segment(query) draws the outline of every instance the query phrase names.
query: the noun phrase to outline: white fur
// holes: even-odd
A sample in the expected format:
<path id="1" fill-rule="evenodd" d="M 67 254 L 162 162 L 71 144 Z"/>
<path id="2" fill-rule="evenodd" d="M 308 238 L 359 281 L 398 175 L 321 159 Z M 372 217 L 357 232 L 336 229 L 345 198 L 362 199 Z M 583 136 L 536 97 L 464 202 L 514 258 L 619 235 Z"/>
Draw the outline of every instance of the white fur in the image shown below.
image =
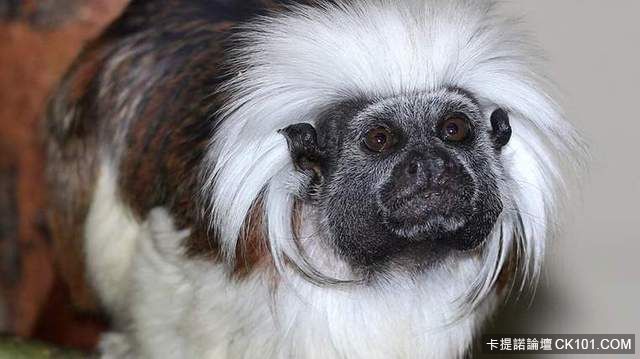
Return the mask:
<path id="1" fill-rule="evenodd" d="M 556 105 L 544 91 L 548 84 L 539 72 L 539 52 L 513 22 L 497 15 L 490 1 L 364 0 L 320 7 L 298 7 L 289 13 L 264 18 L 246 26 L 239 37 L 242 45 L 231 54 L 238 74 L 222 88 L 233 95 L 219 115 L 221 125 L 211 144 L 203 196 L 209 198 L 212 224 L 220 236 L 224 256 L 231 265 L 235 260 L 237 239 L 248 212 L 260 191 L 267 189 L 265 198 L 270 247 L 278 268 L 283 269 L 282 259 L 288 256 L 304 268 L 301 257 L 296 251 L 288 217 L 291 210 L 296 180 L 284 139 L 276 130 L 298 122 L 312 122 L 323 109 L 345 97 L 363 95 L 371 97 L 390 96 L 405 92 L 436 90 L 448 86 L 456 86 L 471 91 L 484 104 L 488 122 L 489 110 L 498 106 L 509 111 L 514 134 L 505 151 L 505 185 L 511 198 L 505 198 L 509 205 L 486 246 L 484 265 L 475 280 L 471 296 L 481 299 L 491 288 L 512 247 L 518 250 L 523 271 L 535 281 L 539 272 L 546 241 L 554 226 L 562 190 L 562 177 L 559 167 L 562 158 L 574 158 L 579 144 L 572 128 L 564 120 Z"/>
<path id="2" fill-rule="evenodd" d="M 229 281 L 221 264 L 184 260 L 178 243 L 189 232 L 173 230 L 171 219 L 164 209 L 154 209 L 147 225 L 149 236 L 140 236 L 132 271 L 134 275 L 128 299 L 133 318 L 129 333 L 136 342 L 131 357 L 159 358 L 461 358 L 468 348 L 479 323 L 495 307 L 496 297 L 486 301 L 471 316 L 455 321 L 456 299 L 466 291 L 472 273 L 478 269 L 479 262 L 471 257 L 443 265 L 417 281 L 407 277 L 390 279 L 386 285 L 375 287 L 328 288 L 316 286 L 289 273 L 290 280 L 281 284 L 277 289 L 271 287 L 269 273 L 260 272 L 241 282 Z M 122 351 L 122 344 L 117 340 L 113 350 Z M 111 334 L 106 341 L 111 345 L 114 339 Z M 461 279 L 452 282 L 452 276 Z"/>
<path id="3" fill-rule="evenodd" d="M 136 239 L 142 230 L 141 225 L 135 220 L 127 206 L 120 201 L 117 189 L 117 176 L 112 164 L 107 160 L 102 163 L 98 173 L 98 178 L 92 201 L 85 224 L 85 249 L 89 276 L 97 291 L 103 304 L 114 313 L 125 313 L 127 302 L 126 296 L 130 282 L 131 268 L 131 262 L 135 252 Z"/>
<path id="4" fill-rule="evenodd" d="M 211 200 L 209 208 L 212 226 L 219 232 L 225 263 L 216 264 L 185 259 L 178 244 L 188 232 L 176 232 L 164 210 L 155 210 L 144 224 L 135 222 L 118 200 L 112 168 L 104 165 L 87 227 L 87 250 L 90 271 L 106 304 L 130 314 L 130 336 L 136 356 L 152 358 L 461 358 L 472 341 L 474 332 L 498 302 L 493 285 L 512 248 L 519 252 L 522 269 L 534 280 L 539 272 L 545 244 L 553 228 L 562 191 L 561 157 L 571 158 L 579 142 L 544 89 L 547 83 L 537 71 L 537 52 L 512 22 L 501 19 L 485 1 L 365 0 L 321 7 L 297 7 L 290 13 L 265 17 L 246 26 L 240 37 L 244 42 L 231 56 L 237 69 L 236 76 L 223 87 L 233 96 L 219 114 L 221 124 L 210 146 L 203 196 Z M 286 256 L 306 272 L 317 270 L 339 278 L 350 278 L 349 268 L 325 248 L 313 227 L 313 210 L 304 207 L 306 239 L 302 246 L 313 262 L 305 263 L 292 239 L 291 214 L 299 180 L 292 166 L 284 137 L 276 131 L 296 122 L 312 122 L 323 109 L 340 99 L 352 96 L 386 97 L 405 92 L 436 90 L 450 85 L 464 88 L 479 98 L 487 115 L 497 106 L 509 110 L 514 136 L 504 151 L 505 176 L 501 183 L 506 207 L 484 248 L 475 254 L 462 254 L 415 278 L 394 272 L 375 286 L 362 285 L 319 287 L 306 281 L 286 264 Z M 269 244 L 281 282 L 277 288 L 270 287 L 272 273 L 258 272 L 242 282 L 230 280 L 227 271 L 235 262 L 237 240 L 250 208 L 262 191 Z M 459 316 L 461 303 L 472 302 L 471 310 Z"/>

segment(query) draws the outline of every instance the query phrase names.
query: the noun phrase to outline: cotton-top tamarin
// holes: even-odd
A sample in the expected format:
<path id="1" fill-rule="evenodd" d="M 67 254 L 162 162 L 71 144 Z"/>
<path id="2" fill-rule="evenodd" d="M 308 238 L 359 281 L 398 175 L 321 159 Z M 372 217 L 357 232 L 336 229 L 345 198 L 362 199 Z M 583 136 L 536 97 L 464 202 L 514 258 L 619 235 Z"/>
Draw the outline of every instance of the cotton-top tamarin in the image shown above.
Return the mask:
<path id="1" fill-rule="evenodd" d="M 500 16 L 491 1 L 367 0 L 304 1 L 135 0 L 104 34 L 85 49 L 52 97 L 47 117 L 48 177 L 51 191 L 50 222 L 65 271 L 86 267 L 87 278 L 113 320 L 114 332 L 104 336 L 100 346 L 104 357 L 161 358 L 454 358 L 465 356 L 476 332 L 514 282 L 517 289 L 537 278 L 546 241 L 554 231 L 568 173 L 561 162 L 579 158 L 582 144 L 549 95 L 538 58 L 540 54 L 513 20 Z"/>

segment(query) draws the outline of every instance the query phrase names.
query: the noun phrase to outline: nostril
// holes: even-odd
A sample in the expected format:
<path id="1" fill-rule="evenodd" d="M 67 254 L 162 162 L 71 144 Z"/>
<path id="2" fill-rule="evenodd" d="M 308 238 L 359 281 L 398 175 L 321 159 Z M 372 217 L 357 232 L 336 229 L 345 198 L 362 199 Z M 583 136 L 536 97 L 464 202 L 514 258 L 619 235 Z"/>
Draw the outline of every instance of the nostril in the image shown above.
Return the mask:
<path id="1" fill-rule="evenodd" d="M 413 176 L 417 174 L 420 168 L 420 163 L 416 161 L 411 161 L 413 162 L 409 163 L 406 169 L 406 173 Z"/>

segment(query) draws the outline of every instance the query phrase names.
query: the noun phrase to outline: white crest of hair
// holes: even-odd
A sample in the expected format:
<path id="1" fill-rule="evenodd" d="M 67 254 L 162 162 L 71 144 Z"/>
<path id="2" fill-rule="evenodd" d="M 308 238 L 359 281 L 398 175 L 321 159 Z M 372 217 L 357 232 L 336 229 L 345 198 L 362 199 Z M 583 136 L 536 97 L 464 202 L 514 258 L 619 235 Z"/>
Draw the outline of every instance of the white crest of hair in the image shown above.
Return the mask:
<path id="1" fill-rule="evenodd" d="M 403 93 L 432 91 L 451 86 L 462 88 L 472 93 L 484 105 L 487 121 L 492 110 L 499 106 L 509 112 L 513 133 L 512 139 L 503 151 L 505 176 L 501 185 L 507 194 L 505 210 L 486 244 L 479 271 L 464 271 L 475 278 L 469 285 L 472 297 L 481 299 L 490 291 L 512 248 L 517 250 L 523 273 L 537 279 L 547 238 L 553 230 L 562 191 L 561 158 L 574 158 L 574 151 L 579 151 L 580 141 L 544 89 L 550 87 L 544 76 L 539 73 L 540 51 L 530 44 L 516 22 L 498 14 L 491 1 L 363 0 L 328 3 L 314 6 L 295 5 L 283 13 L 264 16 L 241 28 L 229 61 L 235 70 L 234 77 L 222 88 L 231 98 L 217 116 L 219 126 L 210 146 L 203 196 L 209 199 L 211 224 L 219 236 L 224 256 L 229 264 L 235 261 L 237 240 L 251 207 L 259 195 L 263 196 L 269 244 L 279 270 L 284 272 L 283 255 L 296 259 L 291 223 L 291 213 L 297 180 L 284 137 L 276 131 L 294 123 L 315 121 L 319 113 L 339 100 L 356 96 L 387 97 Z"/>

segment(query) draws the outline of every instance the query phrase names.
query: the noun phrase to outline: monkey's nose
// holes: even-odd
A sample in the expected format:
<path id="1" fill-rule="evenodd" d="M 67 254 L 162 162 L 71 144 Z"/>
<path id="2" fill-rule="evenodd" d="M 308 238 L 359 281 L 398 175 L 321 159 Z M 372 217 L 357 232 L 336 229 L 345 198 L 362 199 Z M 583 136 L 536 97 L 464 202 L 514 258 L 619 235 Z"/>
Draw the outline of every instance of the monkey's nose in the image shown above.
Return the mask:
<path id="1" fill-rule="evenodd" d="M 416 191 L 423 190 L 432 186 L 434 182 L 441 178 L 446 166 L 445 159 L 440 155 L 435 153 L 428 156 L 420 152 L 415 151 L 408 154 L 407 156 L 397 167 L 394 175 L 397 189 L 399 189 L 402 195 L 411 195 Z"/>
<path id="2" fill-rule="evenodd" d="M 383 187 L 380 193 L 380 204 L 388 225 L 394 229 L 413 228 L 427 224 L 434 218 L 458 218 L 456 213 L 462 208 L 468 205 L 470 185 L 472 181 L 455 159 L 444 150 L 434 148 L 423 151 L 414 150 L 408 153 L 392 170 L 391 177 Z"/>

